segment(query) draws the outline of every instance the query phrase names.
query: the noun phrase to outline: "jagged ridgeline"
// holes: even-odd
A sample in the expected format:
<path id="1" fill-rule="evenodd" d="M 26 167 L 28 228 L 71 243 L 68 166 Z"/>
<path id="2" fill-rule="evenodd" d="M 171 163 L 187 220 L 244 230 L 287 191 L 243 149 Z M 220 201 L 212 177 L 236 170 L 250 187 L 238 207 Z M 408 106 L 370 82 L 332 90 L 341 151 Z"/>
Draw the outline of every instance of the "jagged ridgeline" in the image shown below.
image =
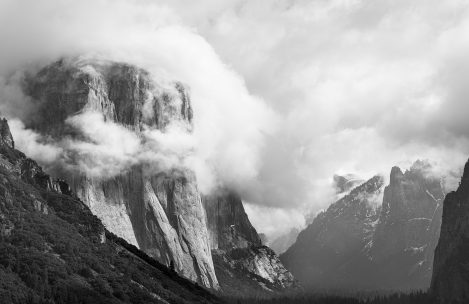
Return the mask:
<path id="1" fill-rule="evenodd" d="M 366 290 L 426 290 L 430 285 L 434 252 L 440 232 L 444 191 L 441 178 L 431 174 L 430 164 L 418 160 L 410 169 L 403 173 L 397 166 L 391 169 L 389 186 L 384 187 L 383 177 L 376 176 L 357 187 L 317 216 L 307 228 L 299 234 L 297 241 L 281 257 L 282 261 L 303 284 L 312 289 L 326 289 L 347 291 Z"/>
<path id="2" fill-rule="evenodd" d="M 281 263 L 276 255 L 260 244 L 259 237 L 246 215 L 241 201 L 234 192 L 225 189 L 203 198 L 199 190 L 194 172 L 184 166 L 174 166 L 162 171 L 141 162 L 136 162 L 111 175 L 97 176 L 83 170 L 73 170 L 74 153 L 69 153 L 64 166 L 61 161 L 54 169 L 54 174 L 68 181 L 72 192 L 78 196 L 103 223 L 107 229 L 165 265 L 173 265 L 176 272 L 206 287 L 217 289 L 221 286 L 226 293 L 234 285 L 221 282 L 223 278 L 237 281 L 241 287 L 248 277 L 249 285 L 263 291 L 280 290 L 296 286 L 294 279 Z M 24 83 L 24 93 L 31 97 L 37 108 L 37 115 L 25 124 L 37 132 L 56 141 L 68 138 L 89 141 L 80 129 L 69 123 L 69 119 L 84 113 L 98 113 L 106 123 L 110 123 L 123 127 L 141 139 L 147 130 L 156 130 L 163 133 L 174 124 L 189 134 L 193 128 L 193 111 L 187 87 L 179 82 L 167 81 L 160 83 L 147 71 L 132 65 L 100 60 L 64 59 L 45 67 L 36 74 L 28 75 Z M 244 252 L 245 259 L 229 254 L 234 249 Z M 212 252 L 217 256 L 213 260 Z"/>
<path id="3" fill-rule="evenodd" d="M 14 148 L 14 140 L 9 131 L 9 127 L 6 120 L 0 120 L 0 303 L 166 303 L 219 303 L 218 299 L 203 288 L 186 279 L 182 278 L 173 271 L 150 257 L 131 244 L 109 232 L 83 202 L 71 195 L 71 190 L 64 180 L 52 180 L 36 163 Z"/>

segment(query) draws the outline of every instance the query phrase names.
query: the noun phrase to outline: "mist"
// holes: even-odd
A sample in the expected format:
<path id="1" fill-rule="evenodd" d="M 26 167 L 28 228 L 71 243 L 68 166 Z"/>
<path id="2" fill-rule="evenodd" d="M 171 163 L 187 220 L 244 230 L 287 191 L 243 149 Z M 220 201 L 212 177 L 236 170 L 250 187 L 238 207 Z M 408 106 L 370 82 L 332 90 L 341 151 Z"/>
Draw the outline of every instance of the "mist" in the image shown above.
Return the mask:
<path id="1" fill-rule="evenodd" d="M 181 81 L 189 87 L 194 110 L 194 129 L 191 135 L 173 125 L 163 133 L 156 130 L 143 131 L 143 140 L 124 128 L 108 122 L 91 113 L 70 117 L 66 122 L 80 131 L 89 141 L 83 142 L 66 139 L 60 142 L 53 142 L 23 128 L 25 123 L 14 123 L 13 132 L 18 139 L 18 148 L 23 149 L 31 156 L 46 164 L 60 160 L 66 167 L 97 177 L 111 177 L 139 162 L 150 163 L 157 170 L 166 170 L 179 166 L 184 166 L 195 170 L 200 188 L 206 194 L 221 184 L 241 190 L 244 183 L 255 180 L 260 164 L 260 151 L 263 147 L 263 137 L 274 130 L 276 115 L 264 101 L 248 92 L 241 76 L 225 65 L 207 42 L 191 28 L 185 27 L 171 10 L 163 5 L 149 4 L 144 5 L 131 1 L 89 1 L 85 3 L 51 1 L 2 1 L 1 38 L 11 42 L 0 52 L 1 70 L 2 114 L 9 118 L 23 120 L 32 119 L 34 104 L 18 89 L 21 71 L 31 72 L 64 56 L 82 56 L 131 63 L 148 70 L 159 84 L 173 80 Z M 8 18 L 22 15 L 22 20 Z"/>
<path id="2" fill-rule="evenodd" d="M 17 146 L 46 166 L 58 160 L 72 170 L 84 171 L 95 176 L 112 176 L 139 162 L 152 163 L 157 171 L 182 166 L 194 169 L 202 191 L 207 193 L 220 185 L 227 185 L 237 190 L 248 205 L 248 212 L 257 229 L 273 237 L 291 228 L 305 225 L 303 216 L 327 208 L 334 198 L 333 174 L 355 173 L 365 180 L 379 173 L 387 177 L 392 166 L 397 165 L 406 170 L 417 159 L 430 159 L 440 175 L 455 177 L 469 156 L 469 121 L 466 117 L 468 92 L 466 55 L 469 50 L 469 7 L 465 1 L 325 1 L 240 1 L 205 1 L 190 3 L 186 1 L 54 1 L 0 0 L 0 39 L 4 42 L 0 51 L 0 114 L 10 119 Z M 69 118 L 68 123 L 79 129 L 95 143 L 72 141 L 54 142 L 23 127 L 34 114 L 34 105 L 21 91 L 19 84 L 24 71 L 31 72 L 64 56 L 83 55 L 131 63 L 148 70 L 158 83 L 177 80 L 189 86 L 194 109 L 194 128 L 190 134 L 175 126 L 165 134 L 150 129 L 140 138 L 116 125 L 106 123 L 91 113 Z M 124 138 L 130 144 L 125 147 L 117 145 Z M 106 137 L 98 130 L 105 130 L 114 136 Z M 70 159 L 78 150 L 83 157 Z"/>

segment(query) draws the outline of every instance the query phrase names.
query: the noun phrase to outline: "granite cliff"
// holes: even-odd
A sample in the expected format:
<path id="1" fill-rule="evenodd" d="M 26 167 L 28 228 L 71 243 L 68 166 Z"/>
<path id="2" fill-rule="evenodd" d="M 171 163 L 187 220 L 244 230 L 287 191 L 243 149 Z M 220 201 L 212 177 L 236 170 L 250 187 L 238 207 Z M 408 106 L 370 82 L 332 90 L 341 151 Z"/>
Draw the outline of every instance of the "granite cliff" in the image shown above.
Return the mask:
<path id="1" fill-rule="evenodd" d="M 435 296 L 437 303 L 467 303 L 469 300 L 469 268 L 468 270 L 469 256 L 469 161 L 465 166 L 463 175 L 459 186 L 457 190 L 447 194 L 444 200 L 442 221 L 440 237 L 435 252 L 433 267 L 433 274 L 431 284 L 431 293 Z"/>
<path id="2" fill-rule="evenodd" d="M 261 249 L 260 237 L 249 221 L 239 197 L 234 193 L 226 190 L 204 197 L 200 194 L 194 172 L 182 166 L 160 169 L 138 162 L 111 176 L 95 176 L 82 171 L 72 170 L 60 162 L 51 169 L 54 174 L 68 181 L 72 192 L 78 196 L 103 223 L 107 229 L 166 265 L 173 265 L 178 273 L 209 288 L 218 289 L 220 285 L 211 254 L 217 254 L 216 261 L 230 259 L 229 251 L 236 249 L 249 251 L 247 263 L 230 263 L 217 266 L 218 272 L 223 272 L 223 267 L 236 268 L 240 277 L 253 273 L 257 276 L 271 281 L 274 287 L 285 288 L 294 283 L 293 277 L 285 270 L 275 254 L 267 249 Z M 145 70 L 128 64 L 99 60 L 74 58 L 61 60 L 45 67 L 38 72 L 27 76 L 24 82 L 24 91 L 34 102 L 38 114 L 26 125 L 48 138 L 57 141 L 70 138 L 88 141 L 81 131 L 66 121 L 71 117 L 90 112 L 99 114 L 104 121 L 123 126 L 144 141 L 143 133 L 149 130 L 157 130 L 164 133 L 170 127 L 175 125 L 189 134 L 193 128 L 193 112 L 190 98 L 187 88 L 179 82 L 159 82 Z M 66 155 L 68 162 L 73 161 L 75 155 Z M 264 289 L 260 284 L 253 283 L 257 288 Z"/>
<path id="3" fill-rule="evenodd" d="M 212 262 L 206 228 L 205 215 L 193 173 L 188 170 L 174 170 L 170 172 L 147 173 L 144 165 L 137 164 L 121 174 L 111 178 L 95 178 L 79 173 L 65 173 L 72 189 L 103 222 L 108 229 L 167 265 L 174 263 L 176 270 L 182 275 L 208 287 L 219 288 Z M 131 65 L 120 63 L 74 59 L 65 59 L 44 68 L 35 75 L 28 77 L 25 83 L 25 92 L 33 98 L 38 108 L 36 119 L 30 123 L 30 127 L 45 135 L 50 136 L 58 140 L 66 136 L 79 137 L 80 133 L 65 122 L 70 116 L 89 111 L 101 114 L 105 120 L 117 123 L 137 133 L 147 127 L 164 130 L 170 122 L 178 122 L 190 131 L 192 124 L 192 110 L 189 97 L 183 85 L 177 82 L 172 84 L 172 90 L 164 90 L 154 82 L 148 72 Z"/>
<path id="4" fill-rule="evenodd" d="M 245 211 L 241 199 L 234 193 L 225 189 L 211 195 L 202 197 L 207 215 L 207 221 L 216 273 L 224 293 L 235 296 L 244 296 L 261 292 L 281 291 L 287 289 L 296 289 L 300 286 L 290 272 L 284 267 L 279 258 L 272 249 L 263 245 L 259 236 L 255 229 L 251 224 Z"/>

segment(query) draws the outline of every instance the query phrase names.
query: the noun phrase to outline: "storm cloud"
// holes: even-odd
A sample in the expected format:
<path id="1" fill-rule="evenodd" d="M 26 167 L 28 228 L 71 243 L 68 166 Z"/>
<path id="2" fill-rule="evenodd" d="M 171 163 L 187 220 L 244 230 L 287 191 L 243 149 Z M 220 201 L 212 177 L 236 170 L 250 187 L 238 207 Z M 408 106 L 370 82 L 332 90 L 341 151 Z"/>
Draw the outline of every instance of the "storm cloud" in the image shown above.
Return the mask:
<path id="1" fill-rule="evenodd" d="M 197 151 L 198 178 L 209 188 L 218 182 L 225 183 L 237 189 L 249 205 L 248 211 L 260 231 L 266 230 L 272 236 L 301 221 L 298 215 L 314 213 L 330 204 L 333 198 L 332 177 L 335 173 L 355 173 L 366 179 L 378 173 L 388 176 L 391 166 L 398 165 L 406 169 L 417 159 L 430 159 L 441 174 L 451 176 L 460 169 L 469 156 L 469 101 L 469 64 L 465 58 L 469 52 L 469 5 L 468 1 L 404 0 L 303 0 L 157 1 L 16 1 L 0 0 L 0 40 L 10 42 L 0 50 L 0 69 L 3 79 L 14 79 L 17 69 L 30 68 L 31 63 L 49 62 L 62 55 L 95 52 L 117 60 L 124 60 L 141 66 L 156 74 L 182 81 L 190 87 L 195 111 L 194 146 Z M 24 98 L 18 98 L 16 87 L 2 85 L 0 92 L 15 103 L 0 108 L 2 112 L 21 119 L 29 109 Z M 263 211 L 272 217 L 255 217 L 254 213 Z M 287 223 L 284 227 L 274 229 L 281 220 Z"/>

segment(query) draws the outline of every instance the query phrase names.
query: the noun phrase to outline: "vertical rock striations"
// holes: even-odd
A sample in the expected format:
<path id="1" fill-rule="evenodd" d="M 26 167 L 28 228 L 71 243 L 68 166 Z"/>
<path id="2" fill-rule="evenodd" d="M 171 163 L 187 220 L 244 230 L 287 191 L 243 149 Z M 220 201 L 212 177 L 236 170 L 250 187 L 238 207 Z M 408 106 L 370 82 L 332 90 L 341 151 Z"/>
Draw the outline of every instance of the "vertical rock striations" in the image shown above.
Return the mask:
<path id="1" fill-rule="evenodd" d="M 248 282 L 254 290 L 265 289 L 270 290 L 287 288 L 295 284 L 293 277 L 283 266 L 273 251 L 262 245 L 259 236 L 249 221 L 239 196 L 227 190 L 201 198 L 194 172 L 181 166 L 162 169 L 146 166 L 144 162 L 134 161 L 116 174 L 94 174 L 73 170 L 71 174 L 67 165 L 75 160 L 73 153 L 64 154 L 66 165 L 60 162 L 54 169 L 59 176 L 67 178 L 73 192 L 98 216 L 107 229 L 166 265 L 174 265 L 174 269 L 180 274 L 207 287 L 218 289 L 219 285 L 217 275 L 222 277 L 224 289 L 228 288 L 230 278 L 243 284 L 247 276 L 254 278 Z M 189 95 L 185 86 L 178 82 L 156 81 L 147 71 L 128 64 L 91 59 L 61 59 L 25 79 L 24 91 L 36 102 L 38 114 L 27 126 L 54 140 L 62 142 L 73 139 L 92 145 L 92 140 L 68 120 L 80 114 L 92 112 L 132 134 L 143 143 L 149 130 L 162 133 L 174 128 L 192 133 L 193 125 L 193 112 Z M 1 127 L 2 141 L 13 146 L 13 141 L 2 134 L 7 132 Z M 217 272 L 216 276 L 212 253 L 216 256 Z"/>
<path id="2" fill-rule="evenodd" d="M 459 186 L 457 190 L 446 195 L 443 205 L 443 213 L 440 237 L 435 251 L 435 255 L 433 267 L 433 275 L 431 285 L 431 291 L 436 297 L 438 303 L 467 303 L 469 300 L 469 202 L 469 161 L 465 166 L 463 175 Z"/>
<path id="3" fill-rule="evenodd" d="M 71 176 L 67 174 L 73 190 L 103 222 L 108 229 L 167 265 L 174 263 L 176 270 L 181 274 L 208 287 L 218 288 L 210 251 L 205 214 L 193 172 L 184 169 L 167 172 L 152 172 L 140 165 L 135 165 L 129 170 L 113 178 L 94 178 L 85 174 Z M 41 70 L 37 75 L 29 77 L 26 82 L 25 91 L 37 102 L 39 114 L 30 126 L 43 134 L 59 139 L 69 136 L 80 137 L 80 133 L 64 122 L 69 116 L 91 110 L 102 114 L 105 120 L 117 123 L 139 134 L 147 127 L 164 131 L 170 123 L 176 123 L 190 131 L 192 127 L 192 110 L 190 100 L 185 87 L 179 83 L 174 83 L 168 87 L 159 86 L 145 70 L 126 64 L 102 61 L 74 59 L 59 61 Z"/>

